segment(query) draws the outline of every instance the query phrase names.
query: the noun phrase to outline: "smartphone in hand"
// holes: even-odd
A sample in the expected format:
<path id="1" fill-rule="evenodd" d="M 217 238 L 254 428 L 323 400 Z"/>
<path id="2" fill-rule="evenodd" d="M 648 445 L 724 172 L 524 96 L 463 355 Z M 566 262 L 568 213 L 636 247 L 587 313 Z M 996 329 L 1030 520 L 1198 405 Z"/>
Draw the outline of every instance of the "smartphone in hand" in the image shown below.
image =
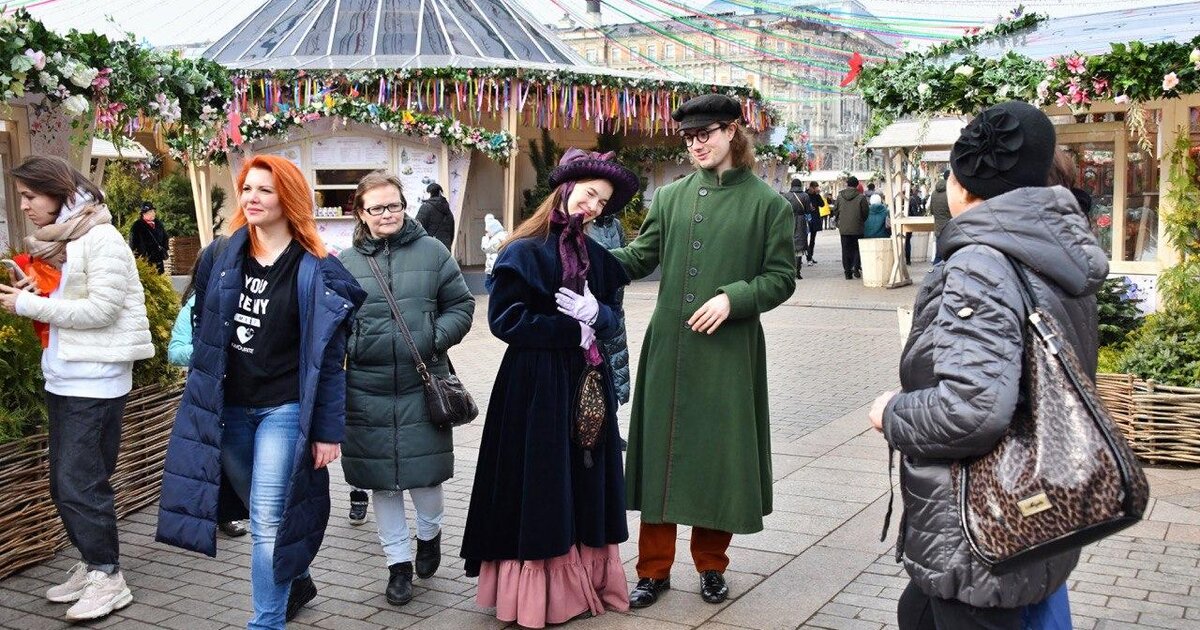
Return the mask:
<path id="1" fill-rule="evenodd" d="M 9 275 L 13 285 L 27 280 L 27 276 L 16 262 L 11 259 L 0 259 L 0 263 L 9 270 Z M 23 289 L 32 292 L 34 291 L 33 283 L 28 283 Z"/>

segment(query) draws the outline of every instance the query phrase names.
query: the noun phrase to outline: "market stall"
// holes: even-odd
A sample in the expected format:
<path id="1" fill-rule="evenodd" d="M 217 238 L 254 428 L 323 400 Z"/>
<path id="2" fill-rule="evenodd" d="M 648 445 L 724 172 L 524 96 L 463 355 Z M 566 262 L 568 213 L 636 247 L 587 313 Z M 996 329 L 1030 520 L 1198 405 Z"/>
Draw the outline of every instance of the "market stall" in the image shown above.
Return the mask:
<path id="1" fill-rule="evenodd" d="M 456 256 L 467 265 L 483 261 L 476 247 L 485 213 L 496 214 L 510 228 L 519 221 L 521 191 L 537 186 L 537 174 L 528 160 L 517 159 L 546 128 L 559 146 L 595 147 L 602 136 L 618 138 L 624 148 L 661 142 L 676 129 L 669 112 L 692 95 L 719 90 L 741 98 L 751 127 L 760 132 L 772 124 L 772 115 L 751 88 L 684 83 L 591 66 L 510 0 L 476 0 L 479 11 L 449 14 L 438 4 L 414 0 L 358 2 L 335 11 L 330 3 L 316 0 L 271 0 L 207 49 L 205 56 L 231 70 L 234 86 L 227 119 L 220 127 L 174 138 L 172 145 L 198 176 L 227 180 L 232 173 L 211 171 L 228 161 L 234 170 L 246 152 L 274 152 L 298 163 L 317 193 L 318 220 L 330 245 L 348 246 L 350 227 L 347 210 L 357 177 L 371 169 L 388 168 L 404 177 L 410 213 L 415 213 L 429 181 L 443 185 L 457 219 Z"/>
<path id="2" fill-rule="evenodd" d="M 963 120 L 987 106 L 1012 98 L 1040 104 L 1055 122 L 1059 147 L 1075 160 L 1080 181 L 1095 201 L 1089 217 L 1094 231 L 1110 256 L 1110 271 L 1128 277 L 1146 297 L 1146 307 L 1153 309 L 1158 275 L 1177 261 L 1177 253 L 1167 241 L 1162 216 L 1169 212 L 1170 171 L 1163 164 L 1167 150 L 1182 136 L 1200 142 L 1197 112 L 1200 102 L 1200 10 L 1185 4 L 1050 19 L 1034 14 L 1015 16 L 992 30 L 891 62 L 865 67 L 857 82 L 873 113 L 872 132 L 879 135 L 868 140 L 868 146 L 891 145 L 893 172 L 890 196 L 903 189 L 904 169 L 895 168 L 918 145 L 883 140 L 883 132 L 895 135 L 895 125 L 917 126 L 938 116 L 957 115 Z M 1093 24 L 1110 24 L 1115 20 L 1127 25 L 1115 32 L 1131 41 L 1116 44 L 1097 36 Z M 927 142 L 927 149 L 948 149 L 946 138 L 939 147 Z M 907 116 L 916 120 L 895 122 Z"/>

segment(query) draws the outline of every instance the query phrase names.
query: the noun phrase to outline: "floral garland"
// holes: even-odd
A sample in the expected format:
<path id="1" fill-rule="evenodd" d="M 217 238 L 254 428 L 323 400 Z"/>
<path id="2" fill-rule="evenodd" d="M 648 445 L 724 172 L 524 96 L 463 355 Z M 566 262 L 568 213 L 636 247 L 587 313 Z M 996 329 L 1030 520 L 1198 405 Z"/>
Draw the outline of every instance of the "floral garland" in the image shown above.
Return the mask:
<path id="1" fill-rule="evenodd" d="M 1040 106 L 1065 106 L 1077 114 L 1086 111 L 1093 102 L 1101 100 L 1134 104 L 1134 113 L 1126 119 L 1132 128 L 1139 124 L 1139 103 L 1200 92 L 1200 35 L 1188 42 L 1174 42 L 1113 44 L 1108 53 L 1094 55 L 1068 54 L 1041 61 L 1011 51 L 999 58 L 985 58 L 973 53 L 953 62 L 913 54 L 892 62 L 865 67 L 859 77 L 857 87 L 873 113 L 864 140 L 872 137 L 900 117 L 943 113 L 970 114 L 1005 100 L 1018 99 Z"/>
<path id="2" fill-rule="evenodd" d="M 181 134 L 167 139 L 173 157 L 188 161 L 197 159 L 217 164 L 227 163 L 227 151 L 240 150 L 241 145 L 258 140 L 285 135 L 290 129 L 324 117 L 340 119 L 343 125 L 351 121 L 376 126 L 385 131 L 417 137 L 438 138 L 453 150 L 476 149 L 502 164 L 506 164 L 515 146 L 515 138 L 504 132 L 492 132 L 482 128 L 464 125 L 456 119 L 399 109 L 338 94 L 328 93 L 320 100 L 298 108 L 282 104 L 278 111 L 240 120 L 235 131 L 223 128 L 197 152 L 194 138 Z"/>
<path id="3" fill-rule="evenodd" d="M 713 85 L 562 71 L 525 70 L 517 68 L 429 68 L 421 69 L 382 69 L 347 71 L 275 70 L 238 74 L 234 79 L 233 107 L 237 111 L 273 111 L 283 104 L 295 106 L 332 92 L 415 111 L 456 115 L 467 114 L 477 121 L 485 114 L 495 116 L 508 111 L 515 100 L 527 125 L 596 129 L 597 133 L 622 133 L 631 130 L 661 132 L 673 128 L 670 111 L 691 96 L 719 91 Z M 770 126 L 780 117 L 755 89 L 744 87 L 727 87 L 723 92 L 741 99 L 750 128 L 760 131 Z"/>
<path id="4" fill-rule="evenodd" d="M 184 59 L 176 53 L 160 53 L 139 45 L 132 38 L 110 41 L 106 36 L 72 30 L 64 36 L 53 32 L 20 8 L 9 17 L 0 18 L 0 100 L 6 102 L 30 94 L 44 94 L 48 105 L 58 107 L 73 120 L 74 128 L 83 128 L 86 114 L 91 113 L 97 132 L 111 138 L 127 135 L 147 125 L 159 124 L 214 125 L 224 118 L 224 105 L 232 89 L 226 70 L 212 61 Z"/>

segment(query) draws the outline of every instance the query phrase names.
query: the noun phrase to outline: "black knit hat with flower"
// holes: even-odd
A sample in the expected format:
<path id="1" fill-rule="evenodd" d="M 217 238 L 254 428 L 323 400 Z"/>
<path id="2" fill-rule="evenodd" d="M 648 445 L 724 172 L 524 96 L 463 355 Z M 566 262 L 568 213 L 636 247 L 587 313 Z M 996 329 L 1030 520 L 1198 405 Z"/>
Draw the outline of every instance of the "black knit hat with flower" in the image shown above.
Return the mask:
<path id="1" fill-rule="evenodd" d="M 1053 161 L 1056 139 L 1055 129 L 1048 117 L 1039 109 L 1021 101 L 1010 101 L 985 109 L 965 127 L 952 149 L 950 159 L 951 168 L 958 182 L 976 197 L 987 199 L 1024 187 L 1044 187 Z"/>

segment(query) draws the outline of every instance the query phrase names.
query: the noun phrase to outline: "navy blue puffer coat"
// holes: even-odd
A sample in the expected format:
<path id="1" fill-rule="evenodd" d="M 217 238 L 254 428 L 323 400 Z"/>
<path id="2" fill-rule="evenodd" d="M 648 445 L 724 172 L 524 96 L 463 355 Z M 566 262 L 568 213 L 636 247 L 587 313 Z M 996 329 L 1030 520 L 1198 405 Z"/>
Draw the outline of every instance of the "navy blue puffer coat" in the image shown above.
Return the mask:
<path id="1" fill-rule="evenodd" d="M 206 249 L 196 273 L 196 316 L 192 364 L 167 450 L 156 538 L 159 542 L 215 556 L 217 522 L 237 515 L 219 514 L 218 499 L 224 481 L 220 458 L 227 350 L 234 326 L 230 326 L 241 286 L 243 253 L 248 244 L 248 231 L 244 228 L 229 237 L 226 247 Z M 330 511 L 328 469 L 313 470 L 311 442 L 342 443 L 345 423 L 346 383 L 343 366 L 349 327 L 366 294 L 335 257 L 318 258 L 305 252 L 298 273 L 300 367 L 300 427 L 302 439 L 298 443 L 283 516 L 277 536 L 272 569 L 277 582 L 294 579 L 306 571 L 322 542 Z"/>

